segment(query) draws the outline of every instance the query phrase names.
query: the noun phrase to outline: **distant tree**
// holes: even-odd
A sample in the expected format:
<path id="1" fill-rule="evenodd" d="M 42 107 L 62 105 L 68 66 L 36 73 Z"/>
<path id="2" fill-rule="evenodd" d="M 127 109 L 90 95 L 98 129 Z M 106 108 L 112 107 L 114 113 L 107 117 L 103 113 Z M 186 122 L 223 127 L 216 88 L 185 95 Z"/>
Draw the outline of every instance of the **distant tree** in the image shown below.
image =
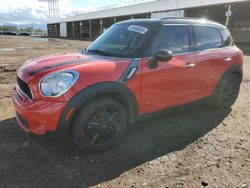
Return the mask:
<path id="1" fill-rule="evenodd" d="M 41 32 L 43 31 L 39 28 L 40 29 L 34 29 L 34 32 Z"/>
<path id="2" fill-rule="evenodd" d="M 15 26 L 0 26 L 0 30 L 3 31 L 17 31 L 17 27 Z"/>
<path id="3" fill-rule="evenodd" d="M 30 33 L 31 33 L 35 30 L 34 29 L 33 27 L 28 27 L 23 29 L 25 30 L 23 31 L 26 31 Z"/>

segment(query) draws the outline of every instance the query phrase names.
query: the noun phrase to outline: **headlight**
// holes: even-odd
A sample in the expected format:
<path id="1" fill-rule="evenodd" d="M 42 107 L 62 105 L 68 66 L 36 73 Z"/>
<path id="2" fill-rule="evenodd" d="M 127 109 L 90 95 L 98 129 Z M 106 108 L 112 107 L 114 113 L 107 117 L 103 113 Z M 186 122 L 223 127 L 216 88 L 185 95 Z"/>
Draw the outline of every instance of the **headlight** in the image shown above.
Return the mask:
<path id="1" fill-rule="evenodd" d="M 79 76 L 79 73 L 75 71 L 67 71 L 63 72 L 60 72 L 45 76 L 42 80 L 40 84 L 41 93 L 45 96 L 50 97 L 58 97 L 63 94 L 67 92 L 73 85 L 75 83 Z"/>

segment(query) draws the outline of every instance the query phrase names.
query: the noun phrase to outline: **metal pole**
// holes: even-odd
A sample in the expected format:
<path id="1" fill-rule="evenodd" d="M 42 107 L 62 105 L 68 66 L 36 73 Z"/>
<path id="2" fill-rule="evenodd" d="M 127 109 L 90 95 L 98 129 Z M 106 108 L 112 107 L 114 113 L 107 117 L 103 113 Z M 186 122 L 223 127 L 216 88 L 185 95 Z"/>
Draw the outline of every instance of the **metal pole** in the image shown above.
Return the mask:
<path id="1" fill-rule="evenodd" d="M 103 28 L 102 25 L 103 27 L 103 22 L 101 18 L 100 21 L 100 34 L 102 34 L 103 30 L 102 32 Z"/>
<path id="2" fill-rule="evenodd" d="M 48 1 L 49 14 L 49 19 L 51 22 L 51 16 L 50 13 L 51 15 L 50 5 L 50 1 Z"/>
<path id="3" fill-rule="evenodd" d="M 57 6 L 58 18 L 60 18 L 60 11 L 59 4 L 59 0 L 57 0 Z"/>
<path id="4" fill-rule="evenodd" d="M 90 19 L 89 22 L 89 37 L 92 38 L 92 25 L 91 27 L 92 24 Z"/>
<path id="5" fill-rule="evenodd" d="M 48 3 L 50 4 L 50 21 L 53 21 L 53 17 L 52 6 L 52 2 Z"/>
<path id="6" fill-rule="evenodd" d="M 80 22 L 80 30 L 81 34 L 80 35 L 82 40 L 82 22 Z"/>
<path id="7" fill-rule="evenodd" d="M 114 17 L 114 23 L 116 23 L 116 17 Z"/>
<path id="8" fill-rule="evenodd" d="M 227 15 L 226 21 L 225 25 L 227 26 L 225 27 L 228 27 L 230 15 Z M 228 11 L 226 12 L 230 12 L 231 10 L 231 4 L 229 4 L 228 7 Z"/>
<path id="9" fill-rule="evenodd" d="M 55 11 L 54 9 L 55 13 L 55 21 L 57 18 L 57 6 L 56 1 L 58 0 L 54 0 L 55 4 L 54 5 Z"/>
<path id="10" fill-rule="evenodd" d="M 58 0 L 56 0 L 56 4 L 57 12 L 57 18 L 59 18 L 59 7 Z"/>
<path id="11" fill-rule="evenodd" d="M 55 18 L 58 18 L 58 9 L 57 0 L 55 0 Z"/>
<path id="12" fill-rule="evenodd" d="M 51 1 L 51 20 L 54 21 L 53 16 L 54 15 L 53 10 L 53 1 Z"/>
<path id="13" fill-rule="evenodd" d="M 55 21 L 55 0 L 53 0 L 52 4 L 53 16 L 53 21 Z"/>

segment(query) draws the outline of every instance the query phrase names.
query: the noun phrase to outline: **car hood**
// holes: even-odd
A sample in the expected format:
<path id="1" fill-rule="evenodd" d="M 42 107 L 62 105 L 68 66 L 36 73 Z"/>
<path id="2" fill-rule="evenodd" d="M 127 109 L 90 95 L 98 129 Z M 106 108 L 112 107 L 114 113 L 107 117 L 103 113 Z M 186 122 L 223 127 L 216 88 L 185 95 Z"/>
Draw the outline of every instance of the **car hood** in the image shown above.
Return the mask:
<path id="1" fill-rule="evenodd" d="M 104 57 L 105 56 L 88 55 L 79 53 L 76 53 L 72 54 L 60 54 L 45 56 L 38 58 L 30 60 L 24 63 L 17 72 L 18 77 L 19 77 L 28 82 L 34 78 L 34 77 L 38 77 L 51 73 L 62 70 L 77 70 L 81 71 L 82 68 L 87 65 L 92 67 L 95 66 L 99 67 L 98 70 L 101 67 L 105 68 L 117 66 L 122 67 L 120 68 L 125 69 L 131 61 L 131 59 L 118 58 Z"/>

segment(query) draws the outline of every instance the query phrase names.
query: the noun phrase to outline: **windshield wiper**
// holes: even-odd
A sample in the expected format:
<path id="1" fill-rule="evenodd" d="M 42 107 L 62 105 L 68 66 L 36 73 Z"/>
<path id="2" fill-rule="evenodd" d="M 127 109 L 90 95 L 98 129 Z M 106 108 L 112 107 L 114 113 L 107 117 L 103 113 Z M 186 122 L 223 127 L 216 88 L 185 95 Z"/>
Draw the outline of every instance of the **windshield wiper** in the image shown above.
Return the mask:
<path id="1" fill-rule="evenodd" d="M 91 50 L 86 50 L 86 52 L 94 53 L 106 56 L 111 56 L 112 54 L 108 52 L 102 51 L 98 49 L 95 49 Z"/>

